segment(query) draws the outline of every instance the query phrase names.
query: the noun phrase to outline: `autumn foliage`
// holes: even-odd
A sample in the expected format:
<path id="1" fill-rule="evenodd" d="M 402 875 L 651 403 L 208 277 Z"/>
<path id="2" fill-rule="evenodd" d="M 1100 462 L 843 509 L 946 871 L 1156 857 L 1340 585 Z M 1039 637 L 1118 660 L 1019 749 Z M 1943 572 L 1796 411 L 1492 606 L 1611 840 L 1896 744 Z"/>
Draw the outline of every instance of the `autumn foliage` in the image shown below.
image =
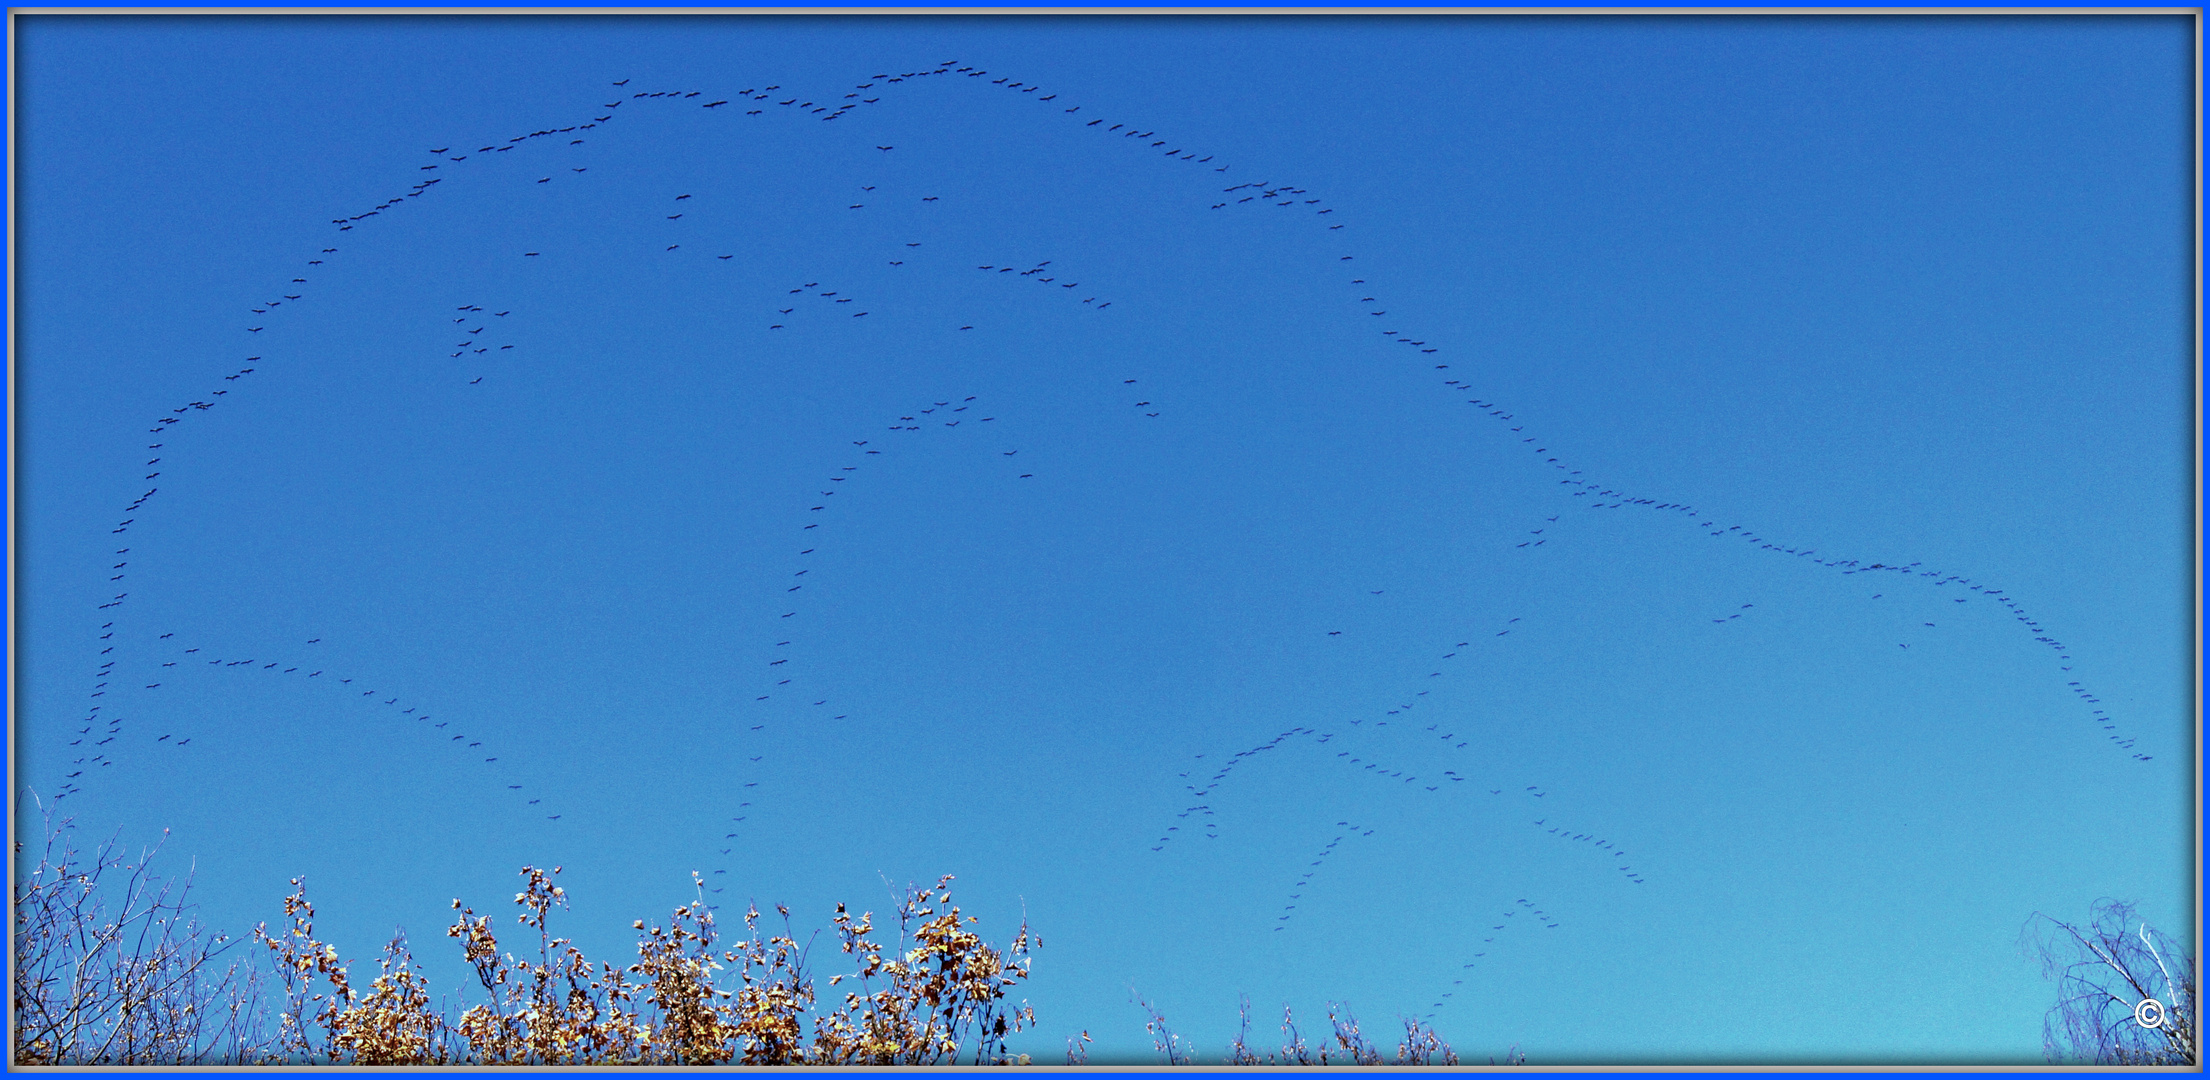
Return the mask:
<path id="1" fill-rule="evenodd" d="M 314 937 L 312 908 L 299 881 L 285 904 L 288 926 L 254 935 L 273 955 L 286 992 L 279 1033 L 282 1060 L 345 1064 L 593 1065 L 1004 1064 L 1006 1038 L 1034 1021 L 1032 1011 L 1005 998 L 1027 974 L 1032 940 L 1025 925 L 1002 951 L 982 941 L 951 899 L 949 875 L 930 888 L 910 889 L 897 909 L 897 938 L 886 945 L 868 913 L 853 918 L 840 904 L 835 921 L 839 943 L 857 968 L 827 981 L 859 985 L 830 1007 L 820 1009 L 805 950 L 790 936 L 788 909 L 778 908 L 784 930 L 763 937 L 758 909 L 747 909 L 744 936 L 725 946 L 703 900 L 676 908 L 664 926 L 633 922 L 639 937 L 633 963 L 595 963 L 551 925 L 567 898 L 553 871 L 524 867 L 524 888 L 514 896 L 523 952 L 504 950 L 493 918 L 454 900 L 455 921 L 445 932 L 460 941 L 483 998 L 451 1018 L 435 1006 L 403 937 L 387 945 L 374 979 L 356 987 L 334 948 Z"/>
<path id="2" fill-rule="evenodd" d="M 703 900 L 676 908 L 663 926 L 635 920 L 636 956 L 626 964 L 593 961 L 553 927 L 567 900 L 556 869 L 522 868 L 514 932 L 502 943 L 500 921 L 455 901 L 447 936 L 457 940 L 477 982 L 452 1005 L 432 988 L 403 934 L 387 943 L 371 976 L 315 935 L 315 909 L 299 878 L 283 902 L 284 922 L 252 932 L 261 964 L 231 951 L 239 942 L 206 933 L 189 918 L 188 883 L 163 885 L 145 873 L 148 851 L 132 862 L 111 842 L 86 859 L 66 845 L 66 823 L 15 890 L 14 1060 L 17 1064 L 654 1065 L 925 1065 L 1026 1063 L 1006 1050 L 1009 1037 L 1035 1023 L 1032 1009 L 1007 997 L 1029 974 L 1033 939 L 1025 923 L 1004 948 L 985 943 L 952 900 L 949 875 L 927 888 L 909 888 L 895 907 L 895 929 L 837 906 L 834 937 L 850 969 L 828 977 L 842 994 L 824 1003 L 784 907 L 778 932 L 762 932 L 760 911 L 747 909 L 742 937 L 724 942 Z"/>

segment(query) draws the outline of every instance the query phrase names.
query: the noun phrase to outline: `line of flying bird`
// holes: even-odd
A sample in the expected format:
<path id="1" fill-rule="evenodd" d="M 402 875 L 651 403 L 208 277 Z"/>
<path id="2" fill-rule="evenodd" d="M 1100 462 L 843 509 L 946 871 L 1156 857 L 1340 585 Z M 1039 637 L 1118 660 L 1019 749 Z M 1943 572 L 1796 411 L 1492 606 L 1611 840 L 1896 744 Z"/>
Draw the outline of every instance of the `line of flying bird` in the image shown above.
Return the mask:
<path id="1" fill-rule="evenodd" d="M 451 189 L 441 186 L 488 162 L 521 149 L 538 145 L 570 156 L 525 184 L 555 190 L 592 179 L 587 149 L 595 131 L 616 121 L 623 106 L 651 102 L 692 104 L 717 116 L 764 117 L 772 110 L 831 122 L 882 103 L 897 88 L 926 81 L 996 87 L 1055 111 L 1071 125 L 1178 166 L 1202 167 L 1198 175 L 1225 178 L 1231 168 L 1180 138 L 1162 137 L 1158 131 L 1085 113 L 1082 107 L 1040 87 L 953 60 L 902 73 L 874 75 L 834 100 L 785 93 L 779 84 L 750 87 L 723 96 L 695 90 L 626 91 L 627 79 L 614 85 L 625 90 L 588 121 L 538 129 L 470 150 L 449 145 L 431 150 L 437 161 L 417 167 L 413 184 L 359 213 L 331 219 L 339 234 L 365 228 Z M 1445 360 L 1445 347 L 1431 334 L 1411 328 L 1364 273 L 1355 276 L 1345 267 L 1345 316 L 1365 322 L 1398 356 L 1432 374 L 1441 387 L 1491 423 L 1486 428 L 1555 476 L 1566 497 L 1591 511 L 1646 510 L 1727 543 L 1740 543 L 1752 550 L 1789 558 L 1842 575 L 1890 574 L 1933 588 L 1978 594 L 1951 598 L 1960 605 L 1979 598 L 2005 609 L 2037 645 L 2049 649 L 2061 674 L 2073 672 L 2073 651 L 2007 591 L 1967 577 L 1897 560 L 1874 561 L 1845 558 L 1768 537 L 1683 503 L 1641 496 L 1587 477 L 1554 448 L 1555 441 L 1531 432 L 1515 411 L 1489 399 Z M 1211 773 L 1186 785 L 1192 797 L 1149 850 L 1162 854 L 1187 823 L 1210 839 L 1220 838 L 1213 798 L 1238 767 L 1296 742 L 1331 748 L 1340 736 L 1347 746 L 1320 760 L 1371 779 L 1389 781 L 1393 789 L 1439 796 L 1470 779 L 1458 771 L 1485 750 L 1468 719 L 1440 720 L 1419 730 L 1422 746 L 1419 762 L 1385 761 L 1375 730 L 1397 724 L 1395 734 L 1412 730 L 1412 713 L 1432 691 L 1424 688 L 1396 695 L 1366 715 L 1342 717 L 1347 729 L 1327 730 L 1301 725 L 1290 727 L 1264 741 L 1229 754 Z M 312 295 L 310 278 L 326 271 L 339 246 L 321 247 L 271 298 L 249 307 L 254 325 L 243 327 L 248 347 L 240 364 L 220 377 L 223 384 L 157 417 L 147 431 L 154 436 L 145 482 L 160 479 L 168 445 L 183 424 L 223 403 L 231 391 L 273 364 L 274 345 L 260 336 L 296 313 Z M 91 742 L 74 762 L 56 797 L 67 798 L 83 790 L 77 783 L 87 771 L 115 764 L 109 746 L 125 734 L 125 720 L 119 713 L 101 717 L 117 666 L 113 656 L 117 619 L 131 594 L 121 586 L 127 577 L 133 547 L 121 545 L 108 582 L 120 590 L 99 602 L 101 647 L 86 711 L 72 748 Z M 853 440 L 852 464 L 837 466 L 803 516 L 824 515 L 799 526 L 806 545 L 796 553 L 795 570 L 784 588 L 788 610 L 772 614 L 779 630 L 801 624 L 805 591 L 817 581 L 811 578 L 824 535 L 813 531 L 836 518 L 830 510 L 870 457 L 884 453 L 875 436 Z M 1221 186 L 1204 204 L 1209 212 L 1293 212 L 1285 217 L 1306 222 L 1328 240 L 1340 241 L 1347 224 L 1338 209 L 1302 186 L 1260 179 Z M 483 386 L 488 362 L 517 351 L 517 342 L 482 337 L 490 328 L 510 329 L 504 321 L 515 309 L 509 306 L 488 313 L 484 304 L 470 303 L 455 307 L 458 317 L 438 325 L 462 327 L 447 359 L 464 361 L 475 375 L 466 385 Z M 847 325 L 883 308 L 879 302 L 863 302 L 844 288 L 824 289 L 818 279 L 791 287 L 780 301 L 762 333 L 795 332 L 798 316 L 837 313 Z M 1080 305 L 1101 311 L 1113 305 L 1104 293 L 1071 278 L 1050 259 L 1034 263 L 994 261 L 975 265 L 972 272 L 1007 282 L 1026 280 Z M 772 702 L 811 701 L 806 710 L 819 709 L 832 720 L 848 719 L 848 713 L 826 714 L 832 699 L 818 691 L 798 692 L 802 676 L 790 662 L 796 632 L 783 632 L 768 650 L 767 677 L 753 703 L 763 709 Z M 998 418 L 976 415 L 976 395 L 949 395 L 903 412 L 885 425 L 890 431 L 913 433 L 925 430 L 974 432 Z M 667 223 L 665 253 L 687 257 L 702 250 L 715 262 L 734 263 L 735 252 L 702 246 L 696 232 L 701 212 L 692 192 L 676 194 L 660 216 Z M 326 671 L 311 664 L 201 656 L 202 648 L 194 646 L 161 667 L 239 668 L 351 686 L 352 678 L 324 678 Z M 1640 886 L 1647 880 L 1607 836 L 1555 824 L 1549 814 L 1532 820 L 1533 829 L 1608 858 L 1624 879 Z M 724 841 L 741 841 L 761 786 L 778 773 L 764 751 L 748 755 Z M 452 732 L 396 695 L 382 697 L 372 687 L 359 694 L 434 736 L 440 744 L 464 743 L 454 749 L 481 750 L 483 741 Z M 1299 877 L 1272 929 L 1285 933 L 1300 902 L 1322 865 L 1349 836 L 1373 836 L 1373 831 L 1341 820 L 1338 832 Z M 2078 680 L 2066 684 L 2111 742 L 2143 763 L 2152 760 L 2101 706 L 2105 703 Z M 1456 644 L 1440 654 L 1427 678 L 1444 678 L 1455 663 L 1468 662 L 1477 640 L 1487 647 L 1509 637 L 1521 619 L 1515 616 L 1492 631 Z M 1147 419 L 1159 418 L 1163 409 L 1135 378 L 1120 383 L 1124 406 Z M 1556 537 L 1562 513 L 1533 524 L 1514 548 L 1534 557 Z M 150 486 L 125 506 L 111 534 L 126 537 L 138 524 L 138 514 L 158 497 L 161 487 Z M 889 265 L 911 273 L 909 263 L 934 254 L 925 241 L 901 238 L 889 250 Z M 1561 925 L 1523 898 L 1490 929 L 1493 935 L 1523 917 L 1552 930 Z M 1492 788 L 1478 786 L 1467 795 L 1544 800 L 1549 792 L 1539 785 L 1506 784 Z M 990 451 L 1005 458 L 1008 481 L 1033 480 L 1017 446 Z M 888 196 L 878 183 L 862 185 L 860 195 L 839 212 L 862 212 Z M 166 730 L 148 742 L 182 748 L 193 745 L 193 739 Z M 739 719 L 746 732 L 757 736 L 770 725 L 766 712 Z M 1722 626 L 1741 620 L 1756 605 L 1748 603 L 1709 621 Z M 973 330 L 977 321 L 970 316 L 945 320 L 944 327 L 953 335 Z M 881 163 L 896 161 L 896 143 L 869 143 Z M 547 245 L 513 256 L 557 265 L 559 256 L 546 260 Z M 1463 981 L 1463 975 L 1430 1006 L 1439 1010 Z M 520 784 L 506 785 L 520 798 L 534 794 Z M 144 692 L 159 691 L 163 685 L 158 676 L 145 684 Z M 1336 263 L 1355 262 L 1355 252 L 1333 255 Z M 922 206 L 940 204 L 940 195 L 920 196 Z M 734 857 L 738 844 L 716 849 L 726 858 Z M 730 864 L 712 870 L 716 880 L 728 876 Z M 498 765 L 498 755 L 486 753 L 482 766 Z M 104 738 L 92 740 L 93 732 L 105 720 Z M 717 880 L 710 891 L 719 895 L 729 886 Z M 1422 772 L 1434 772 L 1435 783 L 1421 783 Z M 1325 630 L 1327 637 L 1342 638 L 1341 630 Z M 1913 641 L 1899 641 L 1897 647 L 1907 652 Z M 526 798 L 527 805 L 540 805 L 541 797 Z M 1485 949 L 1472 955 L 1476 962 L 1488 955 Z M 1922 620 L 1924 630 L 1936 624 Z"/>

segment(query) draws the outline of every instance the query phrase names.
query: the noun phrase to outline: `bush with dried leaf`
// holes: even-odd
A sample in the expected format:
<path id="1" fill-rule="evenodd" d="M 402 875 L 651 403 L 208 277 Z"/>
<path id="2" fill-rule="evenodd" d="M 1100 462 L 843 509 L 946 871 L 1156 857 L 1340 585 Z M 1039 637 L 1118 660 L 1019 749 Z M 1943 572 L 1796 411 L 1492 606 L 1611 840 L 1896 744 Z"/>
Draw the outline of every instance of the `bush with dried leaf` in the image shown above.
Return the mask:
<path id="1" fill-rule="evenodd" d="M 970 1064 L 1011 1063 L 1004 1052 L 1007 1036 L 1034 1022 L 1032 1008 L 1006 1004 L 1005 993 L 1029 975 L 1030 933 L 1025 923 L 1002 954 L 966 928 L 976 921 L 951 903 L 948 874 L 932 889 L 910 889 L 898 907 L 900 951 L 885 960 L 881 943 L 874 940 L 871 915 L 854 916 L 840 903 L 834 920 L 843 951 L 858 963 L 857 973 L 833 976 L 830 985 L 856 978 L 862 989 L 847 993 L 842 1008 L 823 1017 L 816 1027 L 812 1061 L 823 1064 L 927 1065 L 957 1063 L 963 1051 L 971 1050 Z"/>
<path id="2" fill-rule="evenodd" d="M 378 976 L 365 993 L 355 988 L 336 948 L 314 938 L 312 906 L 296 878 L 282 933 L 259 929 L 287 994 L 272 1055 L 278 1060 L 363 1065 L 545 1065 L 882 1064 L 1017 1063 L 1005 1050 L 1006 1038 L 1034 1021 L 1032 1010 L 1005 997 L 1028 974 L 1032 939 L 1025 924 L 1003 951 L 983 942 L 951 900 L 948 875 L 931 888 L 910 889 L 897 908 L 898 938 L 886 951 L 868 914 L 837 910 L 836 932 L 858 969 L 829 981 L 858 980 L 838 1010 L 817 1013 L 815 987 L 783 907 L 784 932 L 763 939 L 756 907 L 746 912 L 747 937 L 718 954 L 713 912 L 702 900 L 677 908 L 664 928 L 636 920 L 638 958 L 630 965 L 595 964 L 550 926 L 554 909 L 568 906 L 557 873 L 524 866 L 517 921 L 538 939 L 534 958 L 502 951 L 493 919 L 453 901 L 458 916 L 446 934 L 458 940 L 486 998 L 452 1019 L 436 1008 L 402 934 L 387 947 Z M 735 986 L 721 985 L 734 970 Z"/>
<path id="3" fill-rule="evenodd" d="M 265 924 L 255 928 L 254 939 L 268 948 L 275 976 L 284 989 L 284 1003 L 269 1058 L 297 1063 L 317 1062 L 362 1065 L 442 1064 L 450 1062 L 442 1014 L 431 1008 L 425 977 L 413 960 L 403 933 L 389 941 L 366 995 L 355 990 L 336 948 L 314 938 L 314 908 L 306 897 L 302 879 L 293 878 L 293 892 L 283 901 L 287 923 L 281 934 L 271 934 Z"/>
<path id="4" fill-rule="evenodd" d="M 483 996 L 454 1015 L 417 965 L 403 930 L 386 943 L 373 978 L 359 985 L 337 947 L 318 938 L 304 881 L 293 878 L 280 930 L 261 925 L 252 934 L 266 971 L 241 957 L 220 965 L 232 943 L 190 921 L 186 883 L 165 883 L 146 872 L 150 851 L 129 863 L 111 840 L 86 859 L 69 846 L 67 824 L 49 825 L 47 850 L 16 890 L 16 1064 L 633 1065 L 880 1065 L 1029 1064 L 1008 1050 L 1009 1038 L 1036 1023 L 1033 1009 L 1010 995 L 1030 975 L 1034 939 L 1025 921 L 1002 949 L 985 942 L 952 899 L 950 876 L 894 897 L 895 934 L 877 927 L 874 914 L 837 905 L 832 928 L 852 970 L 829 976 L 829 987 L 848 987 L 833 1007 L 819 1003 L 807 947 L 796 940 L 783 906 L 781 931 L 763 934 L 758 908 L 746 909 L 744 937 L 723 946 L 704 896 L 674 910 L 664 926 L 632 921 L 640 937 L 632 964 L 595 963 L 551 925 L 568 900 L 554 869 L 523 867 L 515 921 L 536 938 L 534 956 L 503 950 L 495 920 L 456 900 L 447 936 L 456 940 Z M 1283 1047 L 1260 1054 L 1249 1047 L 1249 1004 L 1227 1062 L 1271 1066 L 1385 1064 L 1345 1007 L 1329 1004 L 1330 1038 L 1309 1048 L 1285 1006 Z M 1431 1028 L 1410 1018 L 1391 1065 L 1453 1065 L 1459 1059 Z M 1138 998 L 1156 1047 L 1169 1064 L 1191 1064 L 1190 1047 L 1149 1001 Z M 1087 1064 L 1090 1034 L 1068 1040 L 1068 1063 Z M 262 1018 L 260 990 L 282 989 L 273 1024 Z"/>

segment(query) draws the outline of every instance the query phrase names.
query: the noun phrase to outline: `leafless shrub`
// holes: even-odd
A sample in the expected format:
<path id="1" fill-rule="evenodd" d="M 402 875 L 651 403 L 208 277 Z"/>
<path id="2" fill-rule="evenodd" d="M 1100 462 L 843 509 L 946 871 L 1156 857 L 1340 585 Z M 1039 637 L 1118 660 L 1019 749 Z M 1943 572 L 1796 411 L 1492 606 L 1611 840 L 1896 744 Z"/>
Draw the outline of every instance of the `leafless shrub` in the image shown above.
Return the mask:
<path id="1" fill-rule="evenodd" d="M 1460 1064 L 1457 1055 L 1433 1028 L 1418 1018 L 1402 1017 L 1405 1033 L 1393 1060 L 1385 1062 L 1379 1049 L 1366 1040 L 1346 1006 L 1330 1003 L 1328 1012 L 1333 1040 L 1317 1048 L 1308 1047 L 1299 1031 L 1291 1008 L 1285 1004 L 1281 1026 L 1285 1041 L 1280 1049 L 1261 1055 L 1250 1046 L 1250 1002 L 1245 996 L 1239 999 L 1239 1030 L 1229 1047 L 1224 1064 L 1249 1066 L 1376 1065 L 1427 1066 Z M 1139 1004 L 1146 1011 L 1156 1047 L 1165 1054 L 1175 1045 L 1164 1018 L 1156 1008 L 1139 998 Z M 1516 1056 L 1509 1064 L 1525 1063 Z"/>
<path id="2" fill-rule="evenodd" d="M 2022 932 L 2022 946 L 2040 962 L 2044 977 L 2057 981 L 2059 999 L 2044 1019 L 2044 1053 L 2052 1063 L 2104 1065 L 2193 1065 L 2198 1062 L 2195 960 L 2169 938 L 2140 920 L 2132 904 L 2104 898 L 2094 905 L 2085 928 L 2036 912 Z"/>
<path id="3" fill-rule="evenodd" d="M 148 870 L 159 844 L 131 859 L 112 836 L 87 856 L 75 848 L 73 823 L 44 813 L 45 835 L 38 863 L 22 875 L 15 890 L 13 999 L 14 1061 L 20 1065 L 232 1064 L 249 1058 L 256 1034 L 258 982 L 250 965 L 228 956 L 235 942 L 205 930 L 192 915 L 189 877 L 167 881 Z"/>

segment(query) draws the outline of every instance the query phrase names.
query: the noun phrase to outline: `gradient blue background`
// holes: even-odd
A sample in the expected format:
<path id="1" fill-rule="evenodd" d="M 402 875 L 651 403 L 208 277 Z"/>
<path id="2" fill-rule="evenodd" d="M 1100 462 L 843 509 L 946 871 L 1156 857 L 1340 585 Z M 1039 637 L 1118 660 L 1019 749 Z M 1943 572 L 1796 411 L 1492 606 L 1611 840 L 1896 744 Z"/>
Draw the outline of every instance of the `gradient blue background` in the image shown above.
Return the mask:
<path id="1" fill-rule="evenodd" d="M 1247 993 L 1261 1041 L 1288 1002 L 1314 1037 L 1332 1000 L 1387 1039 L 1399 1015 L 1428 1016 L 1470 1061 L 1519 1045 L 1534 1062 L 2037 1062 L 2050 987 L 2016 945 L 2030 913 L 2077 919 L 2111 895 L 2183 938 L 2193 922 L 2191 24 L 2176 18 L 28 18 L 18 20 L 18 835 L 52 797 L 88 834 L 167 842 L 217 926 L 278 920 L 288 877 L 306 876 L 326 936 L 363 961 L 402 926 L 442 986 L 462 986 L 448 900 L 500 911 L 522 863 L 559 864 L 576 909 L 556 924 L 601 960 L 628 956 L 630 923 L 688 900 L 699 871 L 732 930 L 745 898 L 790 905 L 802 928 L 947 872 L 993 941 L 1027 918 L 1041 934 L 1025 1049 L 1050 1062 L 1085 1028 L 1101 1061 L 1152 1061 L 1136 993 L 1216 1060 Z M 1838 569 L 1707 534 L 1734 526 L 1818 557 L 1929 567 L 2007 592 L 2042 630 L 1956 582 Z M 1698 510 L 1594 509 L 1548 455 L 1600 489 Z M 1102 116 L 1214 160 L 1202 165 L 1084 124 Z M 1292 207 L 1229 202 L 1244 182 L 1301 188 Z M 774 102 L 843 100 L 879 97 L 831 123 Z M 341 233 L 337 225 L 434 176 L 444 182 Z M 1079 291 L 974 268 L 1041 263 Z M 879 80 L 953 59 L 991 73 Z M 450 357 L 471 327 L 506 350 Z M 698 108 L 772 83 L 772 100 Z"/>

